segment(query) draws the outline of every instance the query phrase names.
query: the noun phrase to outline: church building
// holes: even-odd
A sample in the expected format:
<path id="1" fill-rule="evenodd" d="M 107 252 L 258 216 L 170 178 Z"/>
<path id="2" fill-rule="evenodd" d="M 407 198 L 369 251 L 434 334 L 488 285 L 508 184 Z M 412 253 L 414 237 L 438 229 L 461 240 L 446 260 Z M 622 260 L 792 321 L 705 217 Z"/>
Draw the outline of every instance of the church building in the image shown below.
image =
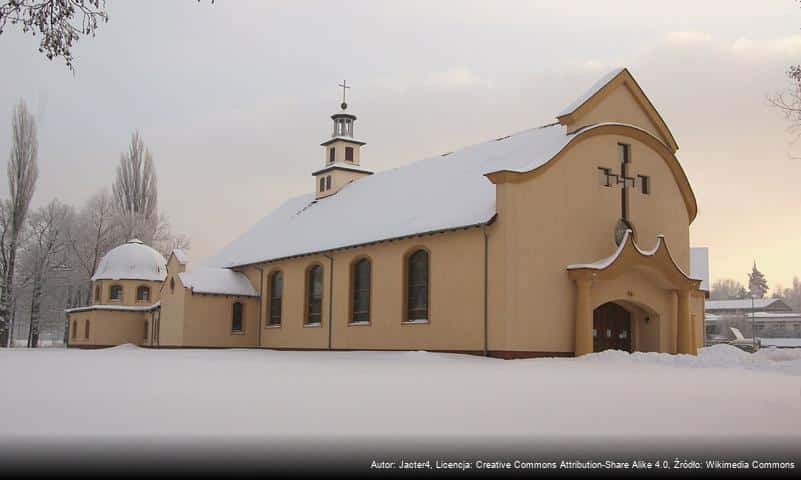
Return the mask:
<path id="1" fill-rule="evenodd" d="M 93 306 L 70 310 L 70 346 L 105 346 L 128 342 L 155 347 L 243 347 L 314 350 L 423 350 L 472 353 L 507 358 L 580 355 L 607 349 L 695 354 L 703 344 L 704 288 L 694 274 L 707 266 L 692 265 L 689 227 L 699 211 L 694 194 L 676 154 L 678 145 L 664 120 L 626 68 L 613 70 L 555 116 L 554 122 L 386 171 L 372 172 L 355 129 L 356 117 L 344 102 L 332 117 L 332 135 L 321 143 L 323 154 L 317 169 L 311 169 L 310 192 L 288 200 L 200 266 L 190 265 L 179 250 L 166 259 L 143 258 L 146 275 L 116 250 L 150 248 L 133 241 L 108 253 L 93 279 L 97 292 Z M 147 300 L 140 300 L 139 288 L 150 288 Z M 116 266 L 106 273 L 103 263 Z"/>

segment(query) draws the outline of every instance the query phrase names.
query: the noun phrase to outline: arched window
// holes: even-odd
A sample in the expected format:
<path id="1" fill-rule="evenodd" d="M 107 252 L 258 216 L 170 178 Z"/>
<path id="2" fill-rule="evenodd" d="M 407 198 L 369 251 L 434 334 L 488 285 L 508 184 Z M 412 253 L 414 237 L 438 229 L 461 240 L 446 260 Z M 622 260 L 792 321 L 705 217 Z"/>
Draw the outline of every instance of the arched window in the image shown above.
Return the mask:
<path id="1" fill-rule="evenodd" d="M 271 274 L 269 278 L 269 288 L 270 296 L 268 324 L 271 325 L 280 325 L 282 316 L 282 300 L 283 288 L 282 271 L 276 271 Z"/>
<path id="2" fill-rule="evenodd" d="M 321 323 L 322 311 L 322 293 L 323 273 L 321 265 L 315 265 L 308 270 L 307 276 L 306 299 L 307 297 L 306 314 L 306 324 L 314 324 L 318 325 Z"/>
<path id="3" fill-rule="evenodd" d="M 120 301 L 122 298 L 122 294 L 123 290 L 121 285 L 112 285 L 110 288 L 110 299 L 113 301 Z"/>
<path id="4" fill-rule="evenodd" d="M 90 329 L 90 324 L 88 319 L 85 320 L 84 333 L 85 339 L 89 339 Z"/>
<path id="5" fill-rule="evenodd" d="M 173 293 L 174 293 L 175 287 L 175 282 L 174 277 L 171 277 L 170 280 L 170 292 Z"/>
<path id="6" fill-rule="evenodd" d="M 72 334 L 71 336 L 73 340 L 77 338 L 77 320 L 73 320 L 72 325 Z"/>
<path id="7" fill-rule="evenodd" d="M 146 286 L 139 286 L 138 288 L 137 286 L 136 296 L 136 300 L 139 301 L 149 301 L 150 299 L 150 288 Z"/>
<path id="8" fill-rule="evenodd" d="M 407 262 L 407 302 L 406 321 L 421 321 L 428 320 L 429 298 L 429 256 L 427 251 L 421 249 L 409 255 Z"/>
<path id="9" fill-rule="evenodd" d="M 99 284 L 95 286 L 95 293 L 94 295 L 95 299 L 95 303 L 100 303 L 101 301 L 101 288 Z"/>
<path id="10" fill-rule="evenodd" d="M 232 310 L 232 326 L 231 330 L 235 333 L 241 333 L 243 330 L 243 324 L 242 320 L 243 314 L 243 304 L 240 302 L 234 302 Z"/>
<path id="11" fill-rule="evenodd" d="M 370 261 L 366 258 L 362 258 L 353 264 L 351 278 L 352 304 L 351 323 L 365 323 L 370 321 L 370 300 L 371 278 L 371 266 Z"/>

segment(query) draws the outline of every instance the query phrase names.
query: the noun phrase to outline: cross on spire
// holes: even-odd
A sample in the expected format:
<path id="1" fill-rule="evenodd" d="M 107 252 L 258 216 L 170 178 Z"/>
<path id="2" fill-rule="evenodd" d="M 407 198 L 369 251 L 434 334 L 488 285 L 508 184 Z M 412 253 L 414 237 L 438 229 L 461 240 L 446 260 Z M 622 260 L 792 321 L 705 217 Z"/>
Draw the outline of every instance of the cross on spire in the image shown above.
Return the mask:
<path id="1" fill-rule="evenodd" d="M 346 90 L 351 88 L 351 87 L 347 85 L 346 80 L 342 80 L 344 81 L 340 84 L 337 85 L 342 88 L 343 92 L 342 93 L 342 106 L 343 110 L 347 107 L 346 98 Z"/>

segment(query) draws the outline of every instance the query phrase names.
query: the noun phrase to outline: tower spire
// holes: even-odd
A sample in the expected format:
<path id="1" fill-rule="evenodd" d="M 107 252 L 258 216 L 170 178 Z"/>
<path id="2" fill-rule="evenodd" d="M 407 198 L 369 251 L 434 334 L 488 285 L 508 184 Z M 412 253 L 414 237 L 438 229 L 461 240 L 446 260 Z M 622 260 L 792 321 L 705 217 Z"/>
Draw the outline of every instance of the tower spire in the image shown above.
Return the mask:
<path id="1" fill-rule="evenodd" d="M 354 114 L 347 112 L 347 91 L 352 87 L 344 80 L 336 85 L 342 89 L 342 101 L 340 105 L 341 110 L 330 116 L 333 122 L 333 130 L 330 138 L 320 144 L 325 148 L 324 167 L 312 173 L 315 178 L 316 199 L 332 195 L 348 184 L 372 173 L 371 171 L 363 169 L 360 165 L 360 149 L 366 143 L 354 137 L 354 125 L 357 118 Z"/>

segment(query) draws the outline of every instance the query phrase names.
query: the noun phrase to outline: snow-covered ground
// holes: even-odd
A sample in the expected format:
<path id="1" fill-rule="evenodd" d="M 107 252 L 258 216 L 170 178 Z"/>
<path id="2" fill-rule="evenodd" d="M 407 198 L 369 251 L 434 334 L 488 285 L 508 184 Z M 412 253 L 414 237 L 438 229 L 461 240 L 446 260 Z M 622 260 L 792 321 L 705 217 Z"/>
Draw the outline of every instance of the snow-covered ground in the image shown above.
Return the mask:
<path id="1" fill-rule="evenodd" d="M 752 355 L 725 344 L 703 349 L 699 357 L 609 351 L 574 359 L 537 359 L 508 361 L 471 356 L 417 352 L 296 352 L 261 350 L 149 350 L 127 345 L 104 350 L 20 349 L 0 350 L 0 411 L 4 412 L 0 440 L 8 441 L 18 437 L 49 439 L 66 438 L 186 437 L 293 438 L 448 436 L 483 438 L 492 436 L 637 438 L 782 436 L 796 445 L 801 437 L 801 350 L 764 349 Z"/>

